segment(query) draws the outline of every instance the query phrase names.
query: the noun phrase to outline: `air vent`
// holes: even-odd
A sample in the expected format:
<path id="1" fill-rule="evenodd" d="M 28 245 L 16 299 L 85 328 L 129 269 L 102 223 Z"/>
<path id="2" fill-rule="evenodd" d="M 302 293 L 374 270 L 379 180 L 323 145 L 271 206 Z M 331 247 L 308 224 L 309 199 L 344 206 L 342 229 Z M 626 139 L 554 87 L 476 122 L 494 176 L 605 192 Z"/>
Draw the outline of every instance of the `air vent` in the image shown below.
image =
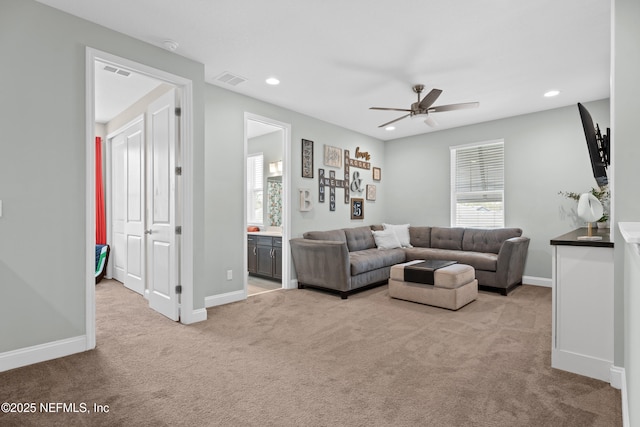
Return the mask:
<path id="1" fill-rule="evenodd" d="M 107 64 L 104 68 L 104 70 L 110 72 L 126 77 L 128 77 L 131 73 L 128 71 L 121 69 L 108 65 Z"/>
<path id="2" fill-rule="evenodd" d="M 245 82 L 247 79 L 231 73 L 229 72 L 225 72 L 215 78 L 215 80 L 220 82 L 230 84 L 228 85 L 236 86 L 241 83 Z"/>

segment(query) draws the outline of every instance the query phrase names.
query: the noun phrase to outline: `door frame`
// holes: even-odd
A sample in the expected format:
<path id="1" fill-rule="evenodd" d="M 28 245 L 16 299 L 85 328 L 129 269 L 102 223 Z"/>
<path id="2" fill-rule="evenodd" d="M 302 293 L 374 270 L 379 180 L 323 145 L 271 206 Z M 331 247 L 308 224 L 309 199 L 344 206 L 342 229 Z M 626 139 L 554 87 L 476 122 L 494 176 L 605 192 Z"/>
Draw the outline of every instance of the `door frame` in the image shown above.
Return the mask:
<path id="1" fill-rule="evenodd" d="M 270 118 L 247 112 L 244 112 L 244 158 L 243 166 L 244 174 L 243 198 L 244 216 L 243 226 L 244 268 L 244 297 L 246 300 L 248 293 L 248 257 L 247 228 L 248 224 L 247 219 L 246 196 L 247 180 L 248 132 L 248 120 L 255 121 L 280 128 L 283 133 L 283 151 L 282 182 L 283 186 L 282 193 L 283 213 L 282 220 L 283 224 L 282 229 L 282 288 L 287 289 L 293 289 L 294 287 L 291 281 L 291 259 L 289 245 L 289 239 L 291 231 L 291 205 L 290 201 L 291 173 L 291 124 L 278 121 Z"/>
<path id="2" fill-rule="evenodd" d="M 85 227 L 86 303 L 86 349 L 93 349 L 96 345 L 96 329 L 95 270 L 95 120 L 95 62 L 99 61 L 166 82 L 179 88 L 182 120 L 180 128 L 181 150 L 183 173 L 181 179 L 182 232 L 181 239 L 180 278 L 182 289 L 180 308 L 180 322 L 186 324 L 206 320 L 206 309 L 194 312 L 193 289 L 194 276 L 193 269 L 193 244 L 194 240 L 193 205 L 193 82 L 189 79 L 179 76 L 112 54 L 86 46 L 85 60 L 85 112 L 86 126 L 85 130 L 86 146 L 85 187 L 86 208 Z"/>

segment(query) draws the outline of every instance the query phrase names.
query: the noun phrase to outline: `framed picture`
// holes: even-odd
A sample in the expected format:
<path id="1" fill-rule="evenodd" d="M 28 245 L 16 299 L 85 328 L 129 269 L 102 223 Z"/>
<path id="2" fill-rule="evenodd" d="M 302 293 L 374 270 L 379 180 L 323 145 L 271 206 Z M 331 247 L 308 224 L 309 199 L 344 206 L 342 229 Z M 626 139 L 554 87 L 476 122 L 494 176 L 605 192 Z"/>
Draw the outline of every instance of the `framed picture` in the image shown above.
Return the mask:
<path id="1" fill-rule="evenodd" d="M 364 219 L 364 200 L 360 198 L 352 198 L 351 201 L 351 219 Z"/>
<path id="2" fill-rule="evenodd" d="M 302 139 L 302 178 L 314 178 L 314 154 L 313 147 L 314 143 L 310 140 Z"/>
<path id="3" fill-rule="evenodd" d="M 326 166 L 338 168 L 342 168 L 342 149 L 336 147 L 325 145 L 324 148 L 324 165 Z"/>
<path id="4" fill-rule="evenodd" d="M 376 199 L 376 187 L 375 185 L 367 184 L 366 187 L 366 199 L 370 201 L 375 201 Z"/>
<path id="5" fill-rule="evenodd" d="M 381 169 L 378 167 L 373 167 L 373 180 L 376 181 L 380 181 L 381 179 Z"/>

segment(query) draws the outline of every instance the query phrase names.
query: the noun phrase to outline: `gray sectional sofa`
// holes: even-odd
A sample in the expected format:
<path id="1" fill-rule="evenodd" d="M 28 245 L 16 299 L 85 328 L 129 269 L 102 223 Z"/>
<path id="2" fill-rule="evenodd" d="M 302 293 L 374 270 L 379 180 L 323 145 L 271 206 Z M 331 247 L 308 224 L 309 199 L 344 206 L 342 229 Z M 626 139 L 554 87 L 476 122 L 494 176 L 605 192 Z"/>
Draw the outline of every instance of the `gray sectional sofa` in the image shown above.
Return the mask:
<path id="1" fill-rule="evenodd" d="M 382 226 L 363 226 L 359 227 L 322 231 L 305 232 L 302 238 L 290 239 L 293 261 L 297 275 L 298 288 L 312 287 L 336 292 L 345 300 L 351 293 L 387 283 L 391 267 L 396 264 L 418 259 L 430 259 L 453 260 L 475 267 L 480 289 L 498 291 L 505 295 L 521 283 L 530 238 L 522 237 L 522 230 L 518 228 L 484 229 L 410 226 L 409 231 L 410 243 L 404 247 L 388 249 L 378 249 L 372 230 L 381 230 Z"/>

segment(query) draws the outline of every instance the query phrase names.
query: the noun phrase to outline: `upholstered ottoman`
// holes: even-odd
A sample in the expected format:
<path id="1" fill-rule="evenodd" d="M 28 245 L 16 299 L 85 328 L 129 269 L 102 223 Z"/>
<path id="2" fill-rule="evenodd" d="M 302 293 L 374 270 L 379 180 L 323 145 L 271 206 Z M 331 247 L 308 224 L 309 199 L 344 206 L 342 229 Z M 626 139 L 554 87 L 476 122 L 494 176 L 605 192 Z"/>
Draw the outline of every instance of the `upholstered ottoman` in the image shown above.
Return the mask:
<path id="1" fill-rule="evenodd" d="M 389 295 L 394 298 L 455 310 L 460 308 L 476 299 L 478 292 L 478 282 L 475 278 L 475 269 L 471 266 L 457 263 L 433 270 L 432 274 L 433 284 L 417 283 L 405 280 L 405 267 L 425 262 L 422 259 L 395 265 L 391 269 L 390 278 L 388 284 Z"/>

